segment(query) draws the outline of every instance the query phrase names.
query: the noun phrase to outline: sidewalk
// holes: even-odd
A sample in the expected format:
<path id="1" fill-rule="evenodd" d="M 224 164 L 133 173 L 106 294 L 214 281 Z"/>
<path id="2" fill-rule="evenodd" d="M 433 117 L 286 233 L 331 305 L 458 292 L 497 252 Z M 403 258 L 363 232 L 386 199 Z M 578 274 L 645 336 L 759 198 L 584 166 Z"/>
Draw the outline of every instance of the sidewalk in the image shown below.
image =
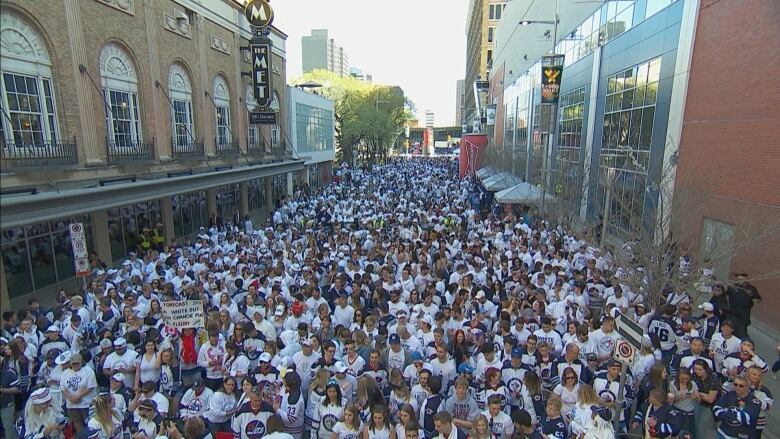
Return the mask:
<path id="1" fill-rule="evenodd" d="M 777 355 L 776 347 L 780 336 L 780 332 L 772 328 L 760 321 L 753 319 L 748 330 L 749 334 L 753 339 L 758 353 L 770 366 L 777 360 Z M 775 407 L 768 412 L 767 423 L 767 427 L 762 437 L 765 439 L 780 439 L 780 408 L 778 405 L 780 398 L 780 371 L 777 379 L 773 379 L 771 373 L 764 378 L 764 383 L 772 394 L 775 400 Z"/>

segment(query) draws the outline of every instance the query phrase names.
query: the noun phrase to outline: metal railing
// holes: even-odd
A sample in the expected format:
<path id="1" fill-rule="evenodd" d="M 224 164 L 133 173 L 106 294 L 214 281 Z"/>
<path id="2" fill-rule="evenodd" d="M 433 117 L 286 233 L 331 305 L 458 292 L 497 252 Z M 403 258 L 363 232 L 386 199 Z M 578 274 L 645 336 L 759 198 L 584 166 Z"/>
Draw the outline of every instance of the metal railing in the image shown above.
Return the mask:
<path id="1" fill-rule="evenodd" d="M 63 143 L 46 143 L 34 145 L 30 144 L 8 144 L 0 139 L 0 169 L 5 170 L 16 170 L 43 166 L 50 167 L 63 167 L 79 165 L 76 140 L 74 136 L 71 142 Z"/>
<path id="2" fill-rule="evenodd" d="M 155 141 L 154 137 L 150 143 L 139 142 L 118 144 L 112 141 L 106 142 L 107 156 L 109 164 L 129 163 L 138 162 L 144 162 L 153 161 L 155 157 Z"/>
<path id="3" fill-rule="evenodd" d="M 171 138 L 171 148 L 174 159 L 183 160 L 200 160 L 204 159 L 204 142 L 192 142 L 183 144 L 181 143 L 177 143 L 175 138 Z"/>
<path id="4" fill-rule="evenodd" d="M 228 142 L 220 142 L 219 139 L 215 138 L 215 147 L 217 155 L 224 156 L 239 155 L 240 151 L 240 145 L 238 141 L 234 139 Z"/>

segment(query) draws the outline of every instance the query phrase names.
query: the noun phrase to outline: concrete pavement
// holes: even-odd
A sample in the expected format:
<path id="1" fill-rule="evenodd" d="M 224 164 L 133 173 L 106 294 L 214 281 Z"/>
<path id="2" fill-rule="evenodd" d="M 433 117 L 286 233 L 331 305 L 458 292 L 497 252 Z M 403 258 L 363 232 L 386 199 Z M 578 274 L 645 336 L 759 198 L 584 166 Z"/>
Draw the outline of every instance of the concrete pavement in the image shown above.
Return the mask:
<path id="1" fill-rule="evenodd" d="M 758 354 L 771 366 L 778 359 L 778 354 L 776 349 L 780 336 L 780 332 L 760 321 L 753 319 L 751 325 L 748 329 L 749 335 L 753 338 Z M 775 400 L 775 407 L 768 412 L 767 427 L 763 435 L 764 439 L 780 439 L 780 407 L 778 407 L 780 396 L 780 371 L 776 379 L 773 378 L 771 372 L 764 378 L 764 383 L 772 394 Z"/>

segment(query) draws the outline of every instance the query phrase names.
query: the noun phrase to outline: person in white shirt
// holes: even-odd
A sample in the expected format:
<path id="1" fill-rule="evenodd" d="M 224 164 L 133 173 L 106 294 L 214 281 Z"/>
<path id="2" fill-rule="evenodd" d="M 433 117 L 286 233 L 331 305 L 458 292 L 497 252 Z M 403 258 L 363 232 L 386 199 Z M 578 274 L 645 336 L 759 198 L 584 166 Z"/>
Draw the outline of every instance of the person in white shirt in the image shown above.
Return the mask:
<path id="1" fill-rule="evenodd" d="M 180 416 L 185 420 L 192 417 L 202 417 L 208 409 L 210 405 L 210 400 L 214 392 L 210 389 L 206 387 L 204 382 L 200 378 L 196 378 L 193 382 L 192 386 L 186 391 L 181 400 L 180 405 Z"/>
<path id="2" fill-rule="evenodd" d="M 495 394 L 488 398 L 488 409 L 482 413 L 487 418 L 489 427 L 496 439 L 510 439 L 514 432 L 514 426 L 511 417 L 502 410 L 501 407 L 502 403 L 500 395 Z"/>
<path id="3" fill-rule="evenodd" d="M 450 357 L 445 345 L 441 344 L 436 347 L 436 358 L 432 359 L 428 367 L 433 376 L 440 376 L 442 380 L 442 385 L 443 393 L 446 395 L 450 385 L 457 375 L 456 366 L 454 360 Z"/>
<path id="4" fill-rule="evenodd" d="M 534 332 L 534 334 L 537 338 L 537 343 L 546 342 L 551 348 L 552 346 L 555 355 L 559 355 L 563 349 L 562 340 L 560 334 L 553 329 L 552 322 L 549 317 L 546 316 L 541 319 L 541 328 Z"/>
<path id="5" fill-rule="evenodd" d="M 223 361 L 226 354 L 223 342 L 220 340 L 218 331 L 210 331 L 208 335 L 209 341 L 200 348 L 198 355 L 198 364 L 206 370 L 206 382 L 208 387 L 214 391 L 221 387 L 223 378 L 225 377 L 225 372 L 223 366 Z"/>
<path id="6" fill-rule="evenodd" d="M 71 356 L 70 361 L 70 368 L 63 372 L 60 380 L 62 395 L 70 418 L 78 432 L 85 428 L 88 417 L 88 411 L 96 395 L 97 383 L 94 371 L 88 367 L 84 367 L 83 360 L 80 354 L 76 353 Z"/>
<path id="7" fill-rule="evenodd" d="M 741 339 L 733 335 L 734 324 L 728 320 L 726 320 L 721 323 L 721 331 L 713 336 L 709 346 L 710 354 L 714 361 L 716 371 L 720 372 L 722 367 L 723 361 L 730 355 L 739 351 L 741 343 Z"/>
<path id="8" fill-rule="evenodd" d="M 354 315 L 355 311 L 353 307 L 347 303 L 348 293 L 345 289 L 340 295 L 337 301 L 337 304 L 333 313 L 333 326 L 340 325 L 349 328 L 354 320 Z"/>
<path id="9" fill-rule="evenodd" d="M 103 374 L 109 377 L 117 373 L 122 373 L 124 378 L 125 388 L 132 389 L 134 385 L 138 359 L 138 355 L 136 351 L 128 349 L 126 340 L 123 338 L 119 338 L 113 341 L 114 352 L 108 355 L 103 364 Z"/>

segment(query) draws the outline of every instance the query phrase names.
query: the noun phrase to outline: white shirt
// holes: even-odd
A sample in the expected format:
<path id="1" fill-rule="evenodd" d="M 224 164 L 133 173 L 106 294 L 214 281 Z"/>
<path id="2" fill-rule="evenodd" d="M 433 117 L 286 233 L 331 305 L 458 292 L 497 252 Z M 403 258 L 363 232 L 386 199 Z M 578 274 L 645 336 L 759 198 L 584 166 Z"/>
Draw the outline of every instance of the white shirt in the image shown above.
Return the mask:
<path id="1" fill-rule="evenodd" d="M 60 385 L 62 389 L 66 389 L 72 396 L 86 389 L 91 389 L 77 402 L 72 402 L 63 394 L 67 409 L 88 409 L 96 395 L 96 391 L 97 385 L 95 373 L 89 366 L 82 366 L 78 373 L 72 369 L 68 369 L 63 372 L 60 381 Z"/>
<path id="2" fill-rule="evenodd" d="M 130 349 L 127 349 L 124 354 L 120 355 L 115 351 L 107 357 L 103 365 L 104 369 L 110 369 L 112 374 L 119 369 L 124 369 L 135 366 L 138 360 L 138 353 Z M 125 387 L 132 389 L 134 385 L 135 372 L 129 373 L 123 372 Z"/>

